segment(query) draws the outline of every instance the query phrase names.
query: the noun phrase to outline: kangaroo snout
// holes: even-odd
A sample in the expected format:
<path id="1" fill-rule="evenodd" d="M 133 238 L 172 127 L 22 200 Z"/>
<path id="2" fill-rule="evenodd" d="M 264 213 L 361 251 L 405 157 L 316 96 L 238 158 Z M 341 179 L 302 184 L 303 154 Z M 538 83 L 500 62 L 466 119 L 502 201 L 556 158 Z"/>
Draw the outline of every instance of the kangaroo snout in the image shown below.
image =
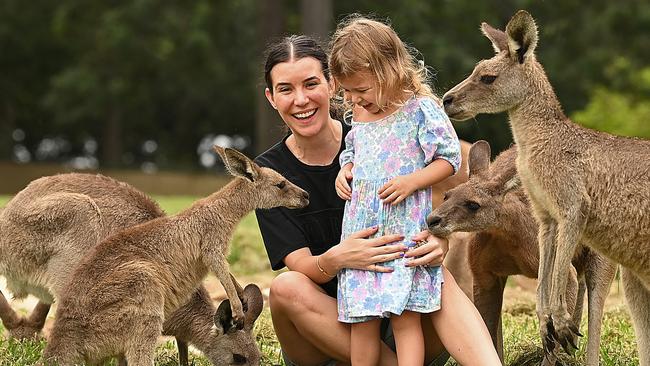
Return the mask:
<path id="1" fill-rule="evenodd" d="M 295 204 L 286 207 L 294 209 L 306 207 L 309 203 L 309 193 L 299 188 L 296 188 L 300 191 L 296 193 L 297 201 L 299 201 Z"/>
<path id="2" fill-rule="evenodd" d="M 440 237 L 445 237 L 450 233 L 442 225 L 443 221 L 442 217 L 438 216 L 433 213 L 427 216 L 427 224 L 429 232 L 434 235 Z"/>

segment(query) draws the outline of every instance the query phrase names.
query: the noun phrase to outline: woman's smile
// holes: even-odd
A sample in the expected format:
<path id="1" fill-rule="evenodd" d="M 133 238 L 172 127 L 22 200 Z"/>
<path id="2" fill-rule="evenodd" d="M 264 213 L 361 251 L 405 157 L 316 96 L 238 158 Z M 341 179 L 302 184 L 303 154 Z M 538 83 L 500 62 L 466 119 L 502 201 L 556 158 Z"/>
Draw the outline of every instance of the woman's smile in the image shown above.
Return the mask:
<path id="1" fill-rule="evenodd" d="M 299 120 L 304 123 L 309 121 L 310 117 L 311 117 L 315 115 L 318 110 L 318 108 L 308 110 L 292 114 L 293 117 Z"/>

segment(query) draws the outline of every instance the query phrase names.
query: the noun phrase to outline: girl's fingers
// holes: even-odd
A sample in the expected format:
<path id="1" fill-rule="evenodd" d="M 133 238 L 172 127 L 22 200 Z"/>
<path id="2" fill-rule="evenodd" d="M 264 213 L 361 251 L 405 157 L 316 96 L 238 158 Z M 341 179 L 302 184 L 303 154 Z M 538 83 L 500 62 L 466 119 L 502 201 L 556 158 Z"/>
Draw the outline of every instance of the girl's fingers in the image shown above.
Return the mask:
<path id="1" fill-rule="evenodd" d="M 392 200 L 392 205 L 396 205 L 403 201 L 405 197 L 402 195 L 398 195 L 398 196 L 393 202 Z"/>
<path id="2" fill-rule="evenodd" d="M 401 195 L 397 192 L 392 192 L 391 194 L 387 196 L 384 200 L 384 203 L 395 203 L 392 201 L 394 201 Z"/>
<path id="3" fill-rule="evenodd" d="M 396 189 L 392 186 L 391 182 L 389 182 L 387 183 L 379 189 L 378 193 L 379 197 L 383 199 L 387 197 L 388 195 L 392 194 L 395 190 Z"/>

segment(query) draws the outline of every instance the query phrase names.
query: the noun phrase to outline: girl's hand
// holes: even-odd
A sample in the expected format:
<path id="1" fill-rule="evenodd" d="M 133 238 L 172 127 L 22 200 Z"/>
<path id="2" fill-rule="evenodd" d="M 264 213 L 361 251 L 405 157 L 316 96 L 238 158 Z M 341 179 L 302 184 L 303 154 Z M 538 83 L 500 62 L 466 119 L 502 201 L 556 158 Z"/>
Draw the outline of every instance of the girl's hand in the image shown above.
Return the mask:
<path id="1" fill-rule="evenodd" d="M 352 192 L 349 182 L 353 179 L 352 170 L 351 172 L 353 164 L 349 163 L 342 167 L 337 175 L 335 182 L 335 187 L 337 195 L 341 198 L 345 200 L 350 200 Z"/>
<path id="2" fill-rule="evenodd" d="M 448 240 L 445 238 L 439 238 L 431 234 L 427 231 L 423 231 L 411 239 L 417 241 L 426 241 L 425 243 L 413 249 L 406 252 L 405 257 L 408 258 L 415 258 L 407 262 L 406 266 L 410 267 L 423 265 L 428 266 L 438 266 L 442 264 L 446 254 L 448 251 Z"/>
<path id="3" fill-rule="evenodd" d="M 391 203 L 395 205 L 399 203 L 414 192 L 418 188 L 414 182 L 412 178 L 411 180 L 409 174 L 404 176 L 399 176 L 392 179 L 383 186 L 382 186 L 378 192 L 380 198 L 384 200 L 384 203 Z"/>
<path id="4" fill-rule="evenodd" d="M 391 268 L 385 267 L 378 264 L 398 258 L 402 257 L 407 248 L 402 244 L 397 244 L 387 245 L 396 241 L 400 241 L 405 238 L 401 235 L 386 235 L 370 239 L 367 238 L 376 233 L 378 229 L 376 227 L 361 230 L 353 234 L 328 251 L 331 256 L 337 258 L 332 261 L 338 264 L 338 268 L 350 268 L 367 270 L 379 272 L 392 272 Z"/>

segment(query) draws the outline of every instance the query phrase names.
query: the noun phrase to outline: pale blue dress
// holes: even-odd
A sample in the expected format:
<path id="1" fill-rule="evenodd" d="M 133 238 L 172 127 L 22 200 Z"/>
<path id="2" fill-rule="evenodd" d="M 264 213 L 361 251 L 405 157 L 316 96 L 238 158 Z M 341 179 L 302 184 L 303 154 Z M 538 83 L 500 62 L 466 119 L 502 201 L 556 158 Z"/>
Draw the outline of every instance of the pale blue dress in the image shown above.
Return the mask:
<path id="1" fill-rule="evenodd" d="M 409 247 L 416 245 L 410 238 L 426 228 L 426 217 L 431 212 L 432 198 L 431 189 L 418 190 L 397 205 L 384 204 L 376 192 L 393 177 L 409 174 L 423 168 L 435 159 L 444 159 L 450 163 L 456 173 L 461 163 L 460 144 L 455 131 L 447 116 L 437 102 L 428 97 L 413 97 L 394 113 L 375 122 L 352 122 L 352 128 L 345 138 L 346 147 L 340 156 L 340 165 L 354 162 L 351 200 L 346 202 L 342 230 L 342 239 L 359 230 L 375 226 L 379 227 L 377 236 L 388 234 L 402 234 L 405 238 L 404 244 Z M 405 267 L 406 257 L 380 264 L 395 269 L 391 274 L 352 269 L 344 269 L 338 273 L 338 320 L 348 323 L 362 322 L 379 317 L 388 317 L 392 314 L 399 315 L 405 310 L 428 314 L 439 309 L 442 274 L 440 267 Z"/>

